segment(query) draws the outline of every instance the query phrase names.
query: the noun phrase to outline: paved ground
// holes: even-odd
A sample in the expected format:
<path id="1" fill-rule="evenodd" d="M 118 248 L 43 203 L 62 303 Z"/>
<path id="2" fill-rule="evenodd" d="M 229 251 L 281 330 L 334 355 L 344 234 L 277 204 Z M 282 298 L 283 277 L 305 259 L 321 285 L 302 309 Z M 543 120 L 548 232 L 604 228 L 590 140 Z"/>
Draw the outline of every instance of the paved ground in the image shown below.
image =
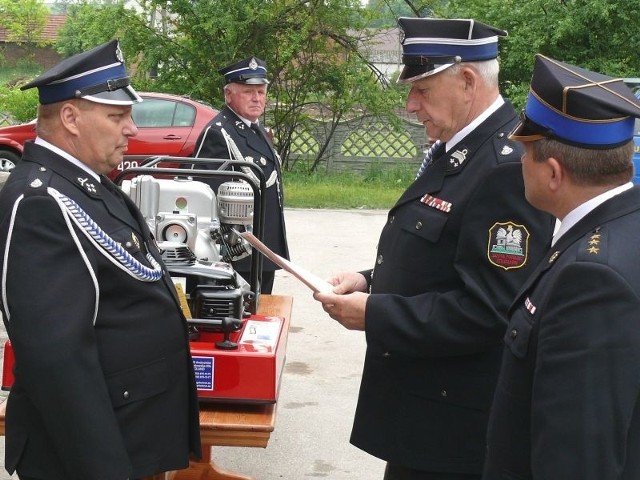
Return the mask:
<path id="1" fill-rule="evenodd" d="M 382 478 L 384 463 L 349 444 L 349 436 L 358 390 L 365 346 L 363 332 L 349 332 L 329 318 L 313 299 L 309 289 L 286 273 L 277 272 L 274 293 L 294 296 L 292 320 L 275 430 L 266 449 L 227 447 L 214 448 L 213 455 L 216 461 L 223 468 L 251 476 L 256 480 L 300 480 L 312 478 L 323 478 L 331 480 L 377 480 Z M 289 209 L 285 210 L 292 260 L 321 277 L 327 277 L 340 270 L 360 270 L 372 266 L 378 236 L 386 217 L 384 211 L 356 210 L 313 210 Z M 0 442 L 0 463 L 4 455 L 4 438 Z M 0 472 L 0 480 L 11 479 L 6 473 L 3 468 Z"/>

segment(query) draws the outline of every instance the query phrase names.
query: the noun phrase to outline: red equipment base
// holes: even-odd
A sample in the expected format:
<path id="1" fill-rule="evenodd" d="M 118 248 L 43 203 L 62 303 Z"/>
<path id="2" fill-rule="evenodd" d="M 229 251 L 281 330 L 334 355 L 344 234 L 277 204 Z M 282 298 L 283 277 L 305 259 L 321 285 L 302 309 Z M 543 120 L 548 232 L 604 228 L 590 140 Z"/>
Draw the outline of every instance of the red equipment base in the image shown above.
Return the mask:
<path id="1" fill-rule="evenodd" d="M 285 361 L 288 327 L 288 318 L 253 315 L 244 320 L 241 329 L 231 333 L 229 340 L 238 346 L 234 349 L 224 349 L 217 347 L 216 343 L 224 341 L 224 334 L 215 332 L 201 332 L 198 340 L 189 342 L 193 359 L 199 399 L 204 402 L 247 403 L 273 403 L 277 400 L 281 376 Z M 13 369 L 15 358 L 11 344 L 9 340 L 5 343 L 1 390 L 9 391 L 14 381 Z"/>

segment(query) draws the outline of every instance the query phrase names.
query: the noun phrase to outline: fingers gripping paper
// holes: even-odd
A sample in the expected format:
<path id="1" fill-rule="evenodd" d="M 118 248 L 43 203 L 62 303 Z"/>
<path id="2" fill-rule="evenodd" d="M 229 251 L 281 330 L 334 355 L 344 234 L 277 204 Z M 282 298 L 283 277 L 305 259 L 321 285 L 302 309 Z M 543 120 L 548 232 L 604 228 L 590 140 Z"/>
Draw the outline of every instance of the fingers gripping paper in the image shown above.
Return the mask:
<path id="1" fill-rule="evenodd" d="M 315 292 L 331 292 L 333 288 L 331 284 L 317 276 L 280 256 L 274 252 L 250 232 L 238 232 L 239 235 L 247 241 L 267 258 L 291 274 Z"/>

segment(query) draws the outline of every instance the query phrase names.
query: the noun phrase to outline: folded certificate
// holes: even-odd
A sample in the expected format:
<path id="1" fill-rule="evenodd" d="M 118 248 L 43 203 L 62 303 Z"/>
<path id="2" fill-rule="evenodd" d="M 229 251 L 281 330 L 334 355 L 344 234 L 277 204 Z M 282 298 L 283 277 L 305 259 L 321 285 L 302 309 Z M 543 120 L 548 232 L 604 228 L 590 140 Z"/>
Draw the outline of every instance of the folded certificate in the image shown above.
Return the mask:
<path id="1" fill-rule="evenodd" d="M 333 288 L 331 284 L 317 276 L 284 258 L 274 252 L 250 232 L 236 232 L 243 238 L 259 251 L 267 258 L 285 270 L 290 273 L 315 292 L 331 292 Z"/>

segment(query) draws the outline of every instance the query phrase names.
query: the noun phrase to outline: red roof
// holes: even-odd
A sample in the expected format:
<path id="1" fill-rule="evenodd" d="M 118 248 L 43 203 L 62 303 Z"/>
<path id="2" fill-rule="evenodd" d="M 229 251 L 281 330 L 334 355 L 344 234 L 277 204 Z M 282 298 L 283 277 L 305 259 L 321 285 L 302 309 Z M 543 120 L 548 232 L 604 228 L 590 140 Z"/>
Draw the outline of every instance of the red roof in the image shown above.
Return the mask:
<path id="1" fill-rule="evenodd" d="M 44 29 L 40 40 L 47 41 L 54 41 L 57 39 L 59 31 L 64 24 L 66 20 L 66 15 L 49 15 L 46 25 Z M 5 27 L 0 26 L 0 42 L 7 42 L 7 31 Z"/>

